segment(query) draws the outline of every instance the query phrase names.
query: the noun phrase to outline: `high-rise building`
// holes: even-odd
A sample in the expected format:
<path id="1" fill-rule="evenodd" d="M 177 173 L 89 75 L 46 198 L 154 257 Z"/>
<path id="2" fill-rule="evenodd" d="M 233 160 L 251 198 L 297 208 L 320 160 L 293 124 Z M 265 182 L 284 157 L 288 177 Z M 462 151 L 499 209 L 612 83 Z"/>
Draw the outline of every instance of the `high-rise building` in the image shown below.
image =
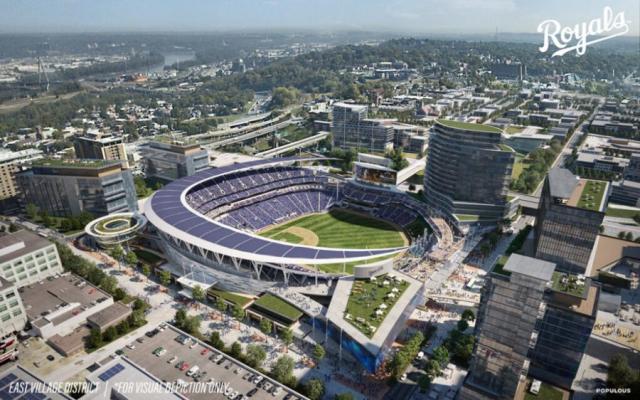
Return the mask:
<path id="1" fill-rule="evenodd" d="M 0 276 L 13 283 L 18 287 L 40 281 L 50 276 L 63 272 L 62 264 L 58 254 L 56 246 L 51 242 L 37 235 L 26 230 L 22 230 L 17 232 L 5 235 L 0 237 Z"/>
<path id="2" fill-rule="evenodd" d="M 569 390 L 575 378 L 588 341 L 594 327 L 598 306 L 600 288 L 588 278 L 559 272 L 554 272 L 545 297 L 546 308 L 543 318 L 538 321 L 537 328 L 538 334 L 535 348 L 530 355 L 531 360 L 530 375 L 541 380 Z"/>
<path id="3" fill-rule="evenodd" d="M 430 135 L 427 162 L 424 181 L 424 192 L 427 202 L 448 215 L 457 214 L 469 214 L 495 220 L 502 219 L 511 212 L 510 203 L 506 200 L 515 156 L 513 149 L 501 144 L 501 130 L 492 126 L 445 120 L 438 120 L 434 126 Z"/>
<path id="4" fill-rule="evenodd" d="M 40 209 L 53 216 L 76 216 L 83 212 L 88 212 L 96 216 L 100 216 L 116 212 L 137 211 L 136 193 L 131 172 L 123 167 L 122 162 L 97 160 L 70 160 L 44 159 L 34 162 L 31 169 L 17 175 L 17 182 L 21 189 L 23 200 L 25 204 L 33 203 Z"/>
<path id="5" fill-rule="evenodd" d="M 332 118 L 332 133 L 335 146 L 345 149 L 351 149 L 372 152 L 384 152 L 389 149 L 393 148 L 394 134 L 393 124 L 396 120 L 386 119 L 368 119 L 368 107 L 363 105 L 344 103 L 336 103 L 333 105 Z"/>
<path id="6" fill-rule="evenodd" d="M 523 384 L 528 373 L 530 362 L 528 355 L 530 350 L 534 348 L 536 337 L 536 324 L 543 315 L 545 310 L 544 297 L 547 284 L 552 278 L 555 267 L 553 263 L 513 254 L 503 268 L 509 275 L 492 274 L 485 286 L 478 313 L 476 328 L 477 341 L 468 374 L 458 397 L 459 400 L 513 399 L 519 386 Z"/>
<path id="7" fill-rule="evenodd" d="M 114 136 L 114 135 L 101 132 L 89 132 L 82 136 L 75 137 L 74 142 L 74 146 L 76 158 L 81 159 L 119 160 L 124 161 L 126 167 L 127 156 L 122 137 Z"/>
<path id="8" fill-rule="evenodd" d="M 597 236 L 604 217 L 604 211 L 607 201 L 609 189 L 609 183 L 602 181 L 595 181 L 580 179 L 567 170 L 560 168 L 554 168 L 549 173 L 543 186 L 535 229 L 535 257 L 544 260 L 556 263 L 558 271 L 576 274 L 584 274 Z"/>
<path id="9" fill-rule="evenodd" d="M 0 151 L 0 211 L 5 211 L 10 209 L 17 208 L 17 202 L 10 199 L 16 199 L 19 193 L 17 185 L 15 181 L 15 176 L 20 170 L 20 165 L 37 159 L 42 158 L 42 151 L 34 149 L 27 149 L 16 152 L 8 151 Z"/>
<path id="10" fill-rule="evenodd" d="M 166 180 L 173 180 L 192 175 L 200 171 L 209 167 L 209 158 L 207 150 L 202 148 L 198 143 L 187 143 L 176 141 L 153 141 L 139 149 L 143 160 L 143 168 L 146 176 L 151 177 L 160 178 Z"/>
<path id="11" fill-rule="evenodd" d="M 635 153 L 631 155 L 628 166 L 625 168 L 624 175 L 624 180 L 629 180 L 635 182 L 640 182 L 640 153 Z"/>

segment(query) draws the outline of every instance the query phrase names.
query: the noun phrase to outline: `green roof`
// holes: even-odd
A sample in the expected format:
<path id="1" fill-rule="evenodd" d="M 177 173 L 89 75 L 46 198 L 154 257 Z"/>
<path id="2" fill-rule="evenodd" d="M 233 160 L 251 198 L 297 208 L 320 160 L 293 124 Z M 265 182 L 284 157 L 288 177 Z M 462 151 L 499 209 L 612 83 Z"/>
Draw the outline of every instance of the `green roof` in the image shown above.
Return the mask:
<path id="1" fill-rule="evenodd" d="M 438 119 L 437 122 L 443 125 L 452 128 L 478 132 L 482 132 L 497 133 L 499 134 L 503 132 L 498 128 L 493 126 L 473 123 L 469 123 L 457 121 L 450 120 Z"/>
<path id="2" fill-rule="evenodd" d="M 515 154 L 515 150 L 509 146 L 504 144 L 498 144 L 498 147 L 503 151 L 514 152 Z"/>
<path id="3" fill-rule="evenodd" d="M 285 301 L 274 295 L 267 293 L 262 296 L 251 305 L 271 312 L 277 315 L 284 317 L 292 322 L 297 320 L 302 317 L 303 313 L 297 308 Z"/>
<path id="4" fill-rule="evenodd" d="M 578 201 L 577 207 L 580 208 L 596 211 L 600 211 L 600 206 L 607 186 L 607 182 L 602 181 L 588 180 L 585 185 Z"/>
<path id="5" fill-rule="evenodd" d="M 387 275 L 378 275 L 375 282 L 368 279 L 355 279 L 348 300 L 345 315 L 349 314 L 350 318 L 346 320 L 368 337 L 372 337 L 382 322 L 409 285 L 407 281 L 403 280 L 387 279 Z M 384 303 L 386 306 L 380 315 L 376 314 L 376 310 Z M 389 297 L 394 287 L 398 290 L 393 296 Z M 389 285 L 382 285 L 385 280 L 389 280 Z M 371 330 L 369 326 L 376 328 Z"/>
<path id="6" fill-rule="evenodd" d="M 246 306 L 250 301 L 251 303 L 251 298 L 226 291 L 218 289 L 210 288 L 206 291 L 208 295 L 221 298 L 232 303 L 241 307 Z"/>
<path id="7" fill-rule="evenodd" d="M 65 159 L 43 158 L 32 162 L 32 166 L 53 167 L 76 168 L 100 168 L 120 163 L 122 161 L 114 160 L 84 159 Z"/>
<path id="8" fill-rule="evenodd" d="M 584 282 L 580 283 L 577 276 L 575 275 L 558 272 L 554 272 L 552 276 L 552 288 L 554 291 L 563 293 L 575 296 L 582 297 L 585 292 L 586 286 Z"/>

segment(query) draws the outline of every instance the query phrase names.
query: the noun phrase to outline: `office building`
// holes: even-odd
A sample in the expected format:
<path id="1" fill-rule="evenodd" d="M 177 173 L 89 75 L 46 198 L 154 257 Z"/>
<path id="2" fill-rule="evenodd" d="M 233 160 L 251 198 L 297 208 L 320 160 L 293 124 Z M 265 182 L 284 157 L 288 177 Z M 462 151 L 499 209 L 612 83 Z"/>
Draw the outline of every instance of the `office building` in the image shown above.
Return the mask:
<path id="1" fill-rule="evenodd" d="M 633 153 L 630 157 L 629 163 L 626 168 L 624 172 L 624 179 L 635 182 L 640 182 L 640 153 Z"/>
<path id="2" fill-rule="evenodd" d="M 140 148 L 140 152 L 143 159 L 143 169 L 147 177 L 158 178 L 169 181 L 192 175 L 209 167 L 209 158 L 207 150 L 202 148 L 199 144 L 165 140 L 156 140 Z"/>
<path id="3" fill-rule="evenodd" d="M 530 356 L 531 362 L 529 374 L 538 379 L 569 390 L 576 375 L 595 322 L 597 313 L 600 288 L 589 279 L 579 276 L 554 272 L 545 297 L 545 312 L 543 317 L 537 324 L 537 339 L 535 347 Z"/>
<path id="4" fill-rule="evenodd" d="M 500 220 L 512 212 L 511 207 L 507 199 L 508 186 L 511 179 L 512 168 L 515 157 L 514 150 L 501 144 L 501 129 L 491 126 L 444 120 L 438 120 L 434 126 L 429 138 L 428 156 L 424 181 L 424 190 L 426 201 L 435 208 L 448 215 L 461 214 L 477 215 L 481 219 Z"/>
<path id="5" fill-rule="evenodd" d="M 42 151 L 34 149 L 27 149 L 19 151 L 0 151 L 0 211 L 4 212 L 11 210 L 18 209 L 18 203 L 17 199 L 19 192 L 18 187 L 16 183 L 15 176 L 20 170 L 22 165 L 37 159 L 42 158 Z"/>
<path id="6" fill-rule="evenodd" d="M 0 276 L 0 339 L 14 332 L 22 330 L 25 326 L 27 319 L 26 313 L 21 301 L 18 291 L 18 287 L 11 282 Z"/>
<path id="7" fill-rule="evenodd" d="M 514 63 L 497 63 L 493 64 L 490 68 L 491 72 L 497 79 L 504 80 L 522 80 L 526 75 L 526 67 L 522 63 L 516 62 Z"/>
<path id="8" fill-rule="evenodd" d="M 112 134 L 100 132 L 87 132 L 82 136 L 74 137 L 74 147 L 76 158 L 81 159 L 119 160 L 127 162 L 127 157 L 125 148 L 122 137 L 112 135 Z"/>
<path id="9" fill-rule="evenodd" d="M 41 210 L 48 212 L 52 216 L 75 216 L 87 211 L 95 216 L 100 216 L 116 212 L 137 211 L 137 204 L 136 193 L 131 172 L 123 168 L 122 163 L 115 161 L 89 160 L 70 160 L 44 159 L 33 163 L 32 169 L 21 173 L 17 175 L 17 181 L 22 192 L 23 200 L 25 204 L 33 203 Z"/>
<path id="10" fill-rule="evenodd" d="M 361 105 L 345 103 L 335 103 L 333 106 L 332 136 L 333 134 L 334 145 L 343 149 L 351 149 L 372 152 L 384 152 L 393 148 L 394 130 L 392 125 L 396 120 L 374 119 L 368 119 L 368 107 L 365 105 Z"/>
<path id="11" fill-rule="evenodd" d="M 554 168 L 549 173 L 544 183 L 534 233 L 535 258 L 557 263 L 557 271 L 579 274 L 584 274 L 599 228 L 602 223 L 610 186 L 607 182 L 580 179 L 567 170 L 560 168 Z"/>
<path id="12" fill-rule="evenodd" d="M 535 346 L 537 321 L 544 314 L 544 294 L 547 283 L 551 280 L 555 267 L 553 263 L 513 254 L 504 267 L 509 276 L 494 273 L 488 281 L 484 289 L 476 323 L 476 332 L 477 341 L 468 374 L 458 397 L 459 400 L 513 399 L 520 385 L 524 384 L 529 369 L 530 361 L 528 357 L 529 351 Z"/>
<path id="13" fill-rule="evenodd" d="M 8 234 L 0 237 L 0 276 L 11 282 L 19 287 L 39 281 L 46 278 L 63 272 L 62 265 L 55 244 L 37 235 L 26 230 L 22 230 L 17 232 Z"/>

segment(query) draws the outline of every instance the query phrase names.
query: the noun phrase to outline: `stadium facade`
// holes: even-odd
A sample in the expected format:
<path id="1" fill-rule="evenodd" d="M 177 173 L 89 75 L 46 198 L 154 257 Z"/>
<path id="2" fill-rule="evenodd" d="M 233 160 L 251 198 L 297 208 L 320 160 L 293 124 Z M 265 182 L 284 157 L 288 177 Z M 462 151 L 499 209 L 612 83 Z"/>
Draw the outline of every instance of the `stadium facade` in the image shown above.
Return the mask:
<path id="1" fill-rule="evenodd" d="M 282 158 L 274 160 L 261 160 L 209 169 L 172 182 L 154 194 L 145 206 L 145 215 L 158 233 L 163 251 L 175 264 L 183 268 L 183 274 L 200 271 L 211 275 L 225 287 L 246 292 L 258 293 L 281 282 L 291 286 L 302 286 L 319 281 L 328 282 L 342 275 L 323 271 L 322 265 L 374 261 L 402 253 L 407 247 L 398 247 L 375 249 L 351 249 L 322 247 L 287 243 L 259 236 L 256 232 L 270 226 L 280 224 L 307 214 L 323 212 L 347 202 L 349 194 L 359 212 L 367 212 L 376 218 L 389 220 L 401 226 L 408 224 L 419 215 L 428 221 L 427 205 L 403 194 L 384 191 L 386 196 L 368 193 L 354 183 L 349 183 L 317 170 L 295 166 L 300 161 L 311 162 L 321 159 Z"/>

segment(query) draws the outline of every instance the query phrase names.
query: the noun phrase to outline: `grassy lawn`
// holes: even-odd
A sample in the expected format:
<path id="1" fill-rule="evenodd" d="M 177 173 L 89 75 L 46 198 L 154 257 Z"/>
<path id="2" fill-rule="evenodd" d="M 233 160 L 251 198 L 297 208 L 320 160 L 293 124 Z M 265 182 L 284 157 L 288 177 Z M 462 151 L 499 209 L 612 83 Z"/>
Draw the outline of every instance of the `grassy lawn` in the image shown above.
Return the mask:
<path id="1" fill-rule="evenodd" d="M 133 250 L 139 260 L 146 262 L 152 265 L 164 260 L 164 259 L 151 252 L 141 249 L 136 248 Z"/>
<path id="2" fill-rule="evenodd" d="M 578 202 L 577 207 L 590 210 L 598 211 L 606 188 L 607 187 L 606 182 L 590 180 L 585 183 L 586 184 L 581 194 L 580 198 Z"/>
<path id="3" fill-rule="evenodd" d="M 386 279 L 386 275 L 380 275 L 374 283 L 368 279 L 357 279 L 355 280 L 350 294 L 345 312 L 345 319 L 346 319 L 368 337 L 372 337 L 376 329 L 370 330 L 369 325 L 377 328 L 402 294 L 408 286 L 408 282 L 404 281 L 396 282 L 393 280 L 389 279 L 390 284 L 385 286 L 383 283 Z M 376 314 L 376 310 L 383 303 L 387 305 L 380 316 Z M 396 287 L 398 291 L 393 299 L 387 297 L 392 291 Z M 351 318 L 346 318 L 347 313 Z"/>
<path id="4" fill-rule="evenodd" d="M 479 132 L 484 132 L 501 133 L 501 129 L 488 125 L 479 124 L 473 123 L 469 123 L 457 121 L 438 119 L 437 122 L 445 126 L 458 129 L 462 129 Z"/>
<path id="5" fill-rule="evenodd" d="M 373 249 L 405 246 L 402 232 L 392 225 L 383 221 L 359 214 L 343 210 L 333 210 L 327 213 L 309 215 L 267 230 L 260 233 L 261 236 L 289 242 L 294 239 L 287 235 L 281 235 L 282 232 L 290 227 L 297 227 L 306 229 L 316 234 L 319 240 L 317 245 L 321 247 Z M 294 243 L 298 243 L 302 240 L 296 235 L 292 235 L 296 237 Z"/>
<path id="6" fill-rule="evenodd" d="M 479 216 L 478 215 L 462 214 L 455 214 L 456 217 L 462 222 L 474 222 L 479 220 Z"/>
<path id="7" fill-rule="evenodd" d="M 508 134 L 513 134 L 522 132 L 524 129 L 524 127 L 523 127 L 511 125 L 505 129 L 505 132 Z"/>
<path id="8" fill-rule="evenodd" d="M 525 400 L 562 400 L 563 396 L 562 392 L 561 392 L 546 384 L 542 383 L 539 393 L 535 395 L 531 393 L 527 390 L 524 397 Z"/>
<path id="9" fill-rule="evenodd" d="M 628 209 L 617 208 L 611 207 L 611 203 L 606 211 L 606 215 L 608 216 L 622 218 L 627 218 L 632 219 L 634 216 L 639 215 L 640 217 L 640 210 Z"/>
<path id="10" fill-rule="evenodd" d="M 295 321 L 302 317 L 303 313 L 297 308 L 285 301 L 271 294 L 267 293 L 254 302 L 253 305 L 258 307 L 269 311 L 275 314 L 280 315 L 291 321 Z"/>
<path id="11" fill-rule="evenodd" d="M 502 151 L 515 152 L 515 150 L 509 146 L 504 144 L 498 144 L 498 146 Z"/>
<path id="12" fill-rule="evenodd" d="M 514 180 L 518 179 L 518 178 L 526 168 L 528 168 L 529 164 L 525 164 L 523 161 L 524 157 L 520 156 L 521 155 L 516 155 L 512 170 L 512 179 Z"/>
<path id="13" fill-rule="evenodd" d="M 206 291 L 208 295 L 218 297 L 230 302 L 236 305 L 243 307 L 247 305 L 247 304 L 251 302 L 251 298 L 239 295 L 226 291 L 218 289 L 210 288 Z"/>

